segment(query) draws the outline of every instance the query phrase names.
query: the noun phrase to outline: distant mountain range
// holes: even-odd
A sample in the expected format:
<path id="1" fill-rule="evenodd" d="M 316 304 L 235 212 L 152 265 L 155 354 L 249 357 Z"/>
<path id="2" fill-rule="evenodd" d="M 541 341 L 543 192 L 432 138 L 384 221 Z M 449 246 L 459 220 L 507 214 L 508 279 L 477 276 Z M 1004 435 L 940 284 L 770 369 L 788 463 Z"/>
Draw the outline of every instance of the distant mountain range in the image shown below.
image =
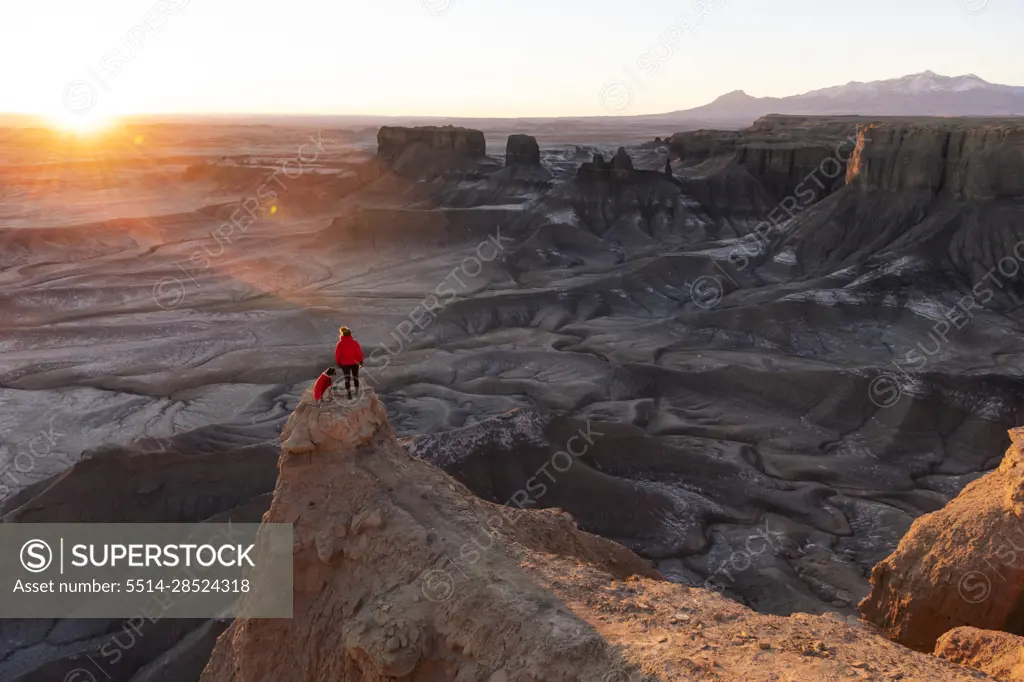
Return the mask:
<path id="1" fill-rule="evenodd" d="M 949 77 L 926 71 L 899 78 L 865 83 L 857 81 L 787 97 L 753 97 L 740 90 L 723 95 L 709 104 L 700 107 L 657 115 L 661 117 L 678 119 L 751 121 L 766 114 L 898 116 L 991 116 L 1024 115 L 1024 87 L 992 84 L 973 74 Z"/>

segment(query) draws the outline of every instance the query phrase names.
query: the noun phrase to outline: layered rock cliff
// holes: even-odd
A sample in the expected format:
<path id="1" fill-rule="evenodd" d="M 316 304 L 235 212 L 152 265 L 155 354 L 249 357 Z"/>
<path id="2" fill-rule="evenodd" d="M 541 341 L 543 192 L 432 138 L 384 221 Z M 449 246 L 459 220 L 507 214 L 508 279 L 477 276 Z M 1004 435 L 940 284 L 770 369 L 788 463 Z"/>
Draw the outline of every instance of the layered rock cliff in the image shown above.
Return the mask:
<path id="1" fill-rule="evenodd" d="M 769 195 L 781 201 L 790 195 L 800 199 L 805 204 L 819 201 L 845 185 L 846 166 L 854 146 L 841 140 L 834 144 L 748 144 L 738 148 L 734 160 L 757 178 Z M 802 191 L 806 196 L 796 197 Z"/>
<path id="2" fill-rule="evenodd" d="M 715 156 L 734 154 L 739 141 L 745 137 L 746 133 L 742 131 L 697 130 L 673 134 L 669 141 L 670 152 L 673 156 L 690 165 L 695 165 Z"/>
<path id="3" fill-rule="evenodd" d="M 810 121 L 781 117 L 770 121 L 760 121 L 748 130 L 740 131 L 701 130 L 677 133 L 670 140 L 670 152 L 687 166 L 699 164 L 716 157 L 727 158 L 750 173 L 776 202 L 795 196 L 802 207 L 821 200 L 844 186 L 846 182 L 847 168 L 854 146 L 856 124 L 848 121 L 833 123 L 827 120 Z"/>
<path id="4" fill-rule="evenodd" d="M 856 151 L 848 169 L 847 182 L 863 189 L 877 189 L 894 192 L 920 192 L 972 200 L 1009 199 L 1024 197 L 1024 126 L 1009 120 L 987 123 L 879 123 L 862 126 L 859 131 Z"/>
<path id="5" fill-rule="evenodd" d="M 951 629 L 962 626 L 1024 634 L 1024 429 L 1010 430 L 1012 444 L 997 470 L 968 485 L 955 499 L 939 511 L 918 518 L 892 554 L 874 568 L 871 578 L 872 592 L 859 606 L 864 617 L 878 626 L 892 639 L 919 650 L 932 651 L 939 637 Z"/>
<path id="6" fill-rule="evenodd" d="M 391 161 L 400 157 L 405 150 L 416 144 L 421 144 L 432 150 L 444 150 L 468 157 L 485 157 L 485 137 L 481 131 L 459 127 L 449 126 L 439 127 L 435 126 L 409 127 L 382 126 L 377 134 L 378 148 L 378 158 L 384 161 Z"/>
<path id="7" fill-rule="evenodd" d="M 980 121 L 969 125 L 940 120 L 914 122 L 900 120 L 862 125 L 846 174 L 846 186 L 809 210 L 792 212 L 797 215 L 779 241 L 768 250 L 778 252 L 791 249 L 796 255 L 798 269 L 802 276 L 814 276 L 865 264 L 868 260 L 908 258 L 927 265 L 943 283 L 960 289 L 960 296 L 981 290 L 977 284 L 1001 267 L 1009 273 L 980 303 L 995 299 L 988 307 L 1016 308 L 1024 286 L 1014 273 L 1014 246 L 1024 235 L 1020 230 L 1024 191 L 1024 129 L 1015 121 Z M 783 219 L 790 217 L 785 204 L 780 204 Z"/>
<path id="8" fill-rule="evenodd" d="M 758 615 L 707 590 L 690 589 L 664 581 L 648 564 L 621 546 L 580 531 L 569 516 L 557 510 L 524 511 L 487 503 L 429 464 L 411 457 L 397 442 L 383 407 L 371 390 L 352 404 L 316 404 L 306 394 L 284 429 L 277 487 L 266 521 L 295 524 L 295 617 L 290 620 L 237 620 L 220 638 L 202 678 L 205 682 L 315 681 L 492 682 L 650 682 L 674 680 L 793 679 L 833 679 L 863 674 L 881 679 L 956 680 L 978 679 L 971 672 L 887 642 L 867 629 L 837 617 L 775 617 Z"/>
<path id="9" fill-rule="evenodd" d="M 818 116 L 769 114 L 759 118 L 746 130 L 761 134 L 784 135 L 807 135 L 832 138 L 847 138 L 855 136 L 859 126 L 867 122 L 863 116 Z"/>

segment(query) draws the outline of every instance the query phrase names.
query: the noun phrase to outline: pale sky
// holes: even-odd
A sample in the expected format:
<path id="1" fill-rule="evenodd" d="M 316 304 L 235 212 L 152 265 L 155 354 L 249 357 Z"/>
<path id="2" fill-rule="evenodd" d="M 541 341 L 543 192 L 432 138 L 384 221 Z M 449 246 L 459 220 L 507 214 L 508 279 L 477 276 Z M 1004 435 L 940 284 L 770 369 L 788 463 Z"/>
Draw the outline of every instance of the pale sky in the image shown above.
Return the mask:
<path id="1" fill-rule="evenodd" d="M 634 96 L 627 106 L 620 100 L 611 113 L 656 113 L 699 106 L 730 90 L 745 89 L 749 94 L 782 96 L 855 80 L 878 80 L 930 69 L 949 76 L 973 72 L 989 81 L 1024 86 L 1024 2 L 1017 0 L 633 0 L 145 0 L 7 0 L 0 35 L 0 61 L 4 66 L 0 111 L 54 114 L 79 105 L 103 114 L 185 112 L 482 116 L 559 116 L 608 114 L 600 96 L 607 83 L 626 82 Z"/>

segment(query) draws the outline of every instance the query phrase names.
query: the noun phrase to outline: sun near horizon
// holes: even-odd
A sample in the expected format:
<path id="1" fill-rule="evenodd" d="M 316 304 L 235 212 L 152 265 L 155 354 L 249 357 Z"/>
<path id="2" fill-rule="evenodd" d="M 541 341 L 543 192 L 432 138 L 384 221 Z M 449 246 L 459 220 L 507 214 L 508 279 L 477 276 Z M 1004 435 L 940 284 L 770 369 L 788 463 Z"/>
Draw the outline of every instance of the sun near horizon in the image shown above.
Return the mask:
<path id="1" fill-rule="evenodd" d="M 60 111 L 48 114 L 43 117 L 48 127 L 58 132 L 72 133 L 79 136 L 93 136 L 114 127 L 117 122 L 117 117 L 96 112 L 78 114 L 66 111 Z"/>

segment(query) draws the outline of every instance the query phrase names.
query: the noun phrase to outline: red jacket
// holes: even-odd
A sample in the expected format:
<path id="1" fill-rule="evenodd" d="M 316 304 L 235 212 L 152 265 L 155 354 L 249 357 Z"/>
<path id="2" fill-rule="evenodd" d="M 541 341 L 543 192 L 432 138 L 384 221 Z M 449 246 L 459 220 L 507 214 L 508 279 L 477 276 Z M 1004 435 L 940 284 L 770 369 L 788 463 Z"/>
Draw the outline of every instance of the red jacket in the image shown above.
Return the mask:
<path id="1" fill-rule="evenodd" d="M 340 338 L 335 350 L 335 358 L 337 366 L 355 365 L 362 364 L 364 360 L 362 349 L 358 342 L 351 336 L 344 336 Z"/>
<path id="2" fill-rule="evenodd" d="M 333 385 L 333 379 L 325 373 L 322 373 L 316 381 L 313 390 L 313 395 L 315 400 L 320 401 L 326 389 Z"/>

